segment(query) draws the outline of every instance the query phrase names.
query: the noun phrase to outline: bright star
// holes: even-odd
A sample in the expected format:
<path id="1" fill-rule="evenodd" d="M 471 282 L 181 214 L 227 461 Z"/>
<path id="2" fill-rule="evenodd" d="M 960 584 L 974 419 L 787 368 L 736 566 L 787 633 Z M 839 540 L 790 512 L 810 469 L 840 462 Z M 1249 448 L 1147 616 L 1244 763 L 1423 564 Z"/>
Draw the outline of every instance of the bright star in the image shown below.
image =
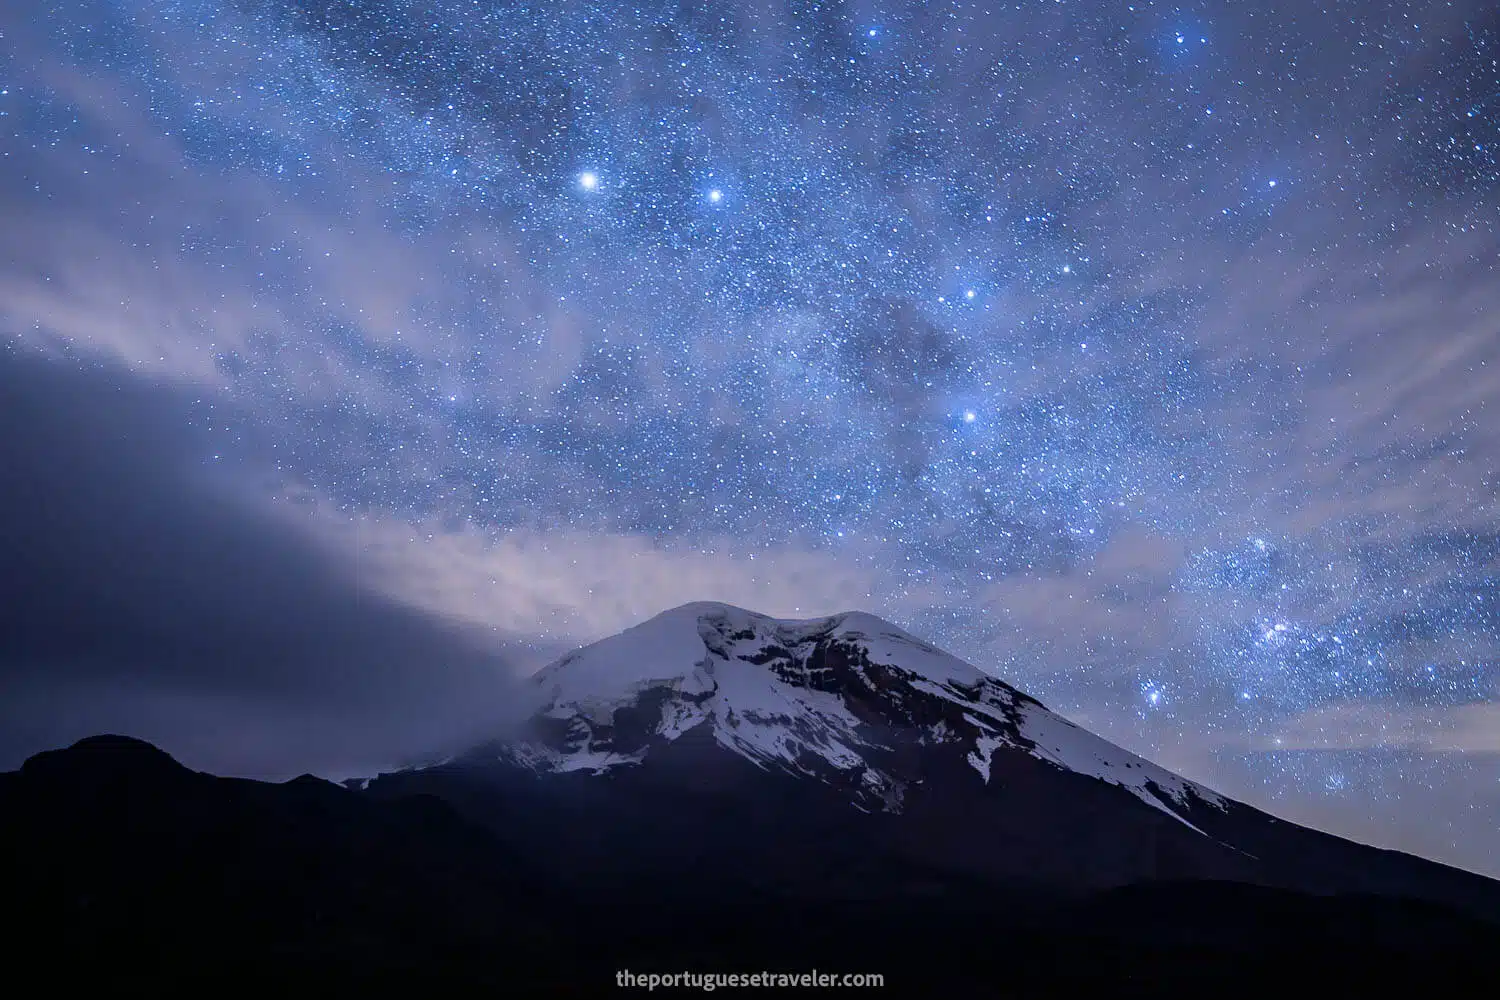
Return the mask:
<path id="1" fill-rule="evenodd" d="M 599 180 L 595 172 L 587 171 L 580 174 L 578 178 L 578 182 L 581 188 L 587 191 L 595 190 L 598 186 Z"/>
<path id="2" fill-rule="evenodd" d="M 971 300 L 975 298 L 976 294 L 975 290 L 971 289 L 967 290 L 965 294 L 967 298 Z"/>
<path id="3" fill-rule="evenodd" d="M 710 202 L 717 204 L 723 200 L 723 192 L 719 189 L 714 189 L 709 192 L 708 198 L 709 197 Z"/>
<path id="4" fill-rule="evenodd" d="M 972 423 L 976 421 L 977 415 L 974 411 L 970 410 L 964 412 L 963 419 L 965 423 Z"/>

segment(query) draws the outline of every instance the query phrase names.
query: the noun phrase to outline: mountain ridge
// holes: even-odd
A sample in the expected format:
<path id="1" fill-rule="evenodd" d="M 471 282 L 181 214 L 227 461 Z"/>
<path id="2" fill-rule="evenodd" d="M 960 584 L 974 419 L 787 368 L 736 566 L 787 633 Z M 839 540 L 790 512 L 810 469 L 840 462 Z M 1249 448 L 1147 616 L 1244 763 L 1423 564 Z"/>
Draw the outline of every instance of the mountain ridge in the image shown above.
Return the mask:
<path id="1" fill-rule="evenodd" d="M 1050 713 L 1041 702 L 881 620 L 858 612 L 788 623 L 728 606 L 696 601 L 561 658 L 536 676 L 529 725 L 440 762 L 337 785 L 308 774 L 277 784 L 193 772 L 159 749 L 130 737 L 102 736 L 36 755 L 0 781 L 0 876 L 27 922 L 17 953 L 56 977 L 108 976 L 107 985 L 214 987 L 232 971 L 341 989 L 400 984 L 594 995 L 614 991 L 615 970 L 837 969 L 881 972 L 902 995 L 943 988 L 1002 996 L 1075 995 L 1079 987 L 1222 988 L 1230 979 L 1284 984 L 1276 969 L 1386 986 L 1397 973 L 1431 982 L 1472 973 L 1500 941 L 1500 881 L 1292 825 L 1169 773 Z"/>
<path id="2" fill-rule="evenodd" d="M 1073 898 L 1144 882 L 1211 879 L 1323 894 L 1368 893 L 1426 898 L 1500 920 L 1498 885 L 1458 869 L 1302 828 L 1190 782 L 1057 716 L 1032 696 L 863 611 L 789 622 L 713 601 L 684 604 L 560 658 L 533 676 L 529 726 L 434 766 L 380 775 L 366 786 L 376 796 L 422 791 L 450 801 L 543 867 L 552 863 L 554 841 L 567 841 L 578 879 L 614 877 L 638 869 L 644 882 L 671 880 L 682 861 L 653 843 L 715 842 L 724 860 L 693 859 L 713 879 L 730 867 L 786 898 L 853 898 L 875 886 L 894 894 L 1002 892 L 1047 899 Z M 495 803 L 525 800 L 525 822 Z M 825 848 L 824 841 L 847 845 L 843 855 Z M 882 884 L 879 871 L 904 873 Z"/>
<path id="3" fill-rule="evenodd" d="M 896 995 L 928 995 L 936 988 L 995 996 L 1075 996 L 1081 987 L 1106 987 L 1125 993 L 1256 984 L 1295 990 L 1314 984 L 1466 983 L 1489 962 L 1500 928 L 1441 905 L 1385 896 L 1325 895 L 1216 880 L 1160 880 L 1048 903 L 982 885 L 967 893 L 883 894 L 852 900 L 737 895 L 725 898 L 633 884 L 558 882 L 484 826 L 462 819 L 463 805 L 419 795 L 373 796 L 316 779 L 269 783 L 191 772 L 157 747 L 113 736 L 36 755 L 21 770 L 0 775 L 0 869 L 13 913 L 24 916 L 7 941 L 12 975 L 45 974 L 56 984 L 175 992 L 236 985 L 312 991 L 402 987 L 519 990 L 528 995 L 593 996 L 616 992 L 616 971 L 831 970 L 880 973 Z"/>

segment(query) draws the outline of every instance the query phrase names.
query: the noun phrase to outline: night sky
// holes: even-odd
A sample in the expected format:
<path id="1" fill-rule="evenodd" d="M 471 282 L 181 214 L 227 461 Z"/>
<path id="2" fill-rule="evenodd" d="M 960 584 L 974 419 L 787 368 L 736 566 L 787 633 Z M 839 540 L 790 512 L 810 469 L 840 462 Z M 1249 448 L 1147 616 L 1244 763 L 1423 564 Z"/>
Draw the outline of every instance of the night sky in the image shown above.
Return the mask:
<path id="1" fill-rule="evenodd" d="M 253 775 L 363 773 L 490 730 L 504 714 L 508 677 L 678 603 L 711 598 L 790 618 L 868 609 L 973 661 L 1100 733 L 1201 781 L 1292 819 L 1500 875 L 1500 11 L 1491 0 L 1253 0 L 1231 4 L 1024 0 L 1007 4 L 749 3 L 6 0 L 0 37 L 0 765 L 102 729 L 151 737 L 195 766 Z"/>

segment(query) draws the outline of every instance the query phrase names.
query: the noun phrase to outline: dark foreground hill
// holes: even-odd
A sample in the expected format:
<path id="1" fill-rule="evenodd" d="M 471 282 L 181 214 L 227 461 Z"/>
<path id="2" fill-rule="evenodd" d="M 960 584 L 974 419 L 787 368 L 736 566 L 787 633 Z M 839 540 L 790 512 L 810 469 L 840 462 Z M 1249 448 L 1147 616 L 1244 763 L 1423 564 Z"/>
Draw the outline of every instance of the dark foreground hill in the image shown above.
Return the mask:
<path id="1" fill-rule="evenodd" d="M 1500 941 L 1500 927 L 1454 908 L 1388 896 L 1321 896 L 1225 881 L 1156 882 L 1047 900 L 982 882 L 937 881 L 928 895 L 873 890 L 862 900 L 743 888 L 727 895 L 666 886 L 654 893 L 640 873 L 620 872 L 618 879 L 559 879 L 441 800 L 419 795 L 374 796 L 307 777 L 275 785 L 194 773 L 148 744 L 120 737 L 100 737 L 31 758 L 19 772 L 0 775 L 0 874 L 8 920 L 5 969 L 13 984 L 44 983 L 49 994 L 73 989 L 237 994 L 264 989 L 295 996 L 359 990 L 422 990 L 425 996 L 490 989 L 504 996 L 617 994 L 616 972 L 848 972 L 881 974 L 887 994 L 955 996 L 1074 995 L 1083 988 L 1135 995 L 1210 989 L 1236 995 L 1252 984 L 1292 996 L 1322 986 L 1427 989 L 1486 971 Z M 894 858 L 873 877 L 903 886 L 921 880 Z"/>

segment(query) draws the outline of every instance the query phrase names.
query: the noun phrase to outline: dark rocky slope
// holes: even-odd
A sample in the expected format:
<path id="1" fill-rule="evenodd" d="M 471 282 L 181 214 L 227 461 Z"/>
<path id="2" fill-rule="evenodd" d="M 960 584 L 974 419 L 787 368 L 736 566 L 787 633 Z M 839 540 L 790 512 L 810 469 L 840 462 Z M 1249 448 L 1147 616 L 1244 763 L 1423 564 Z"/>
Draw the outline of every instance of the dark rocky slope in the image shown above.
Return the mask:
<path id="1" fill-rule="evenodd" d="M 10 976 L 42 975 L 51 988 L 237 992 L 259 988 L 292 995 L 361 989 L 486 990 L 590 996 L 616 993 L 615 971 L 862 971 L 882 973 L 896 995 L 1039 996 L 1099 987 L 1125 993 L 1273 986 L 1290 996 L 1321 982 L 1337 986 L 1452 983 L 1484 967 L 1500 940 L 1500 929 L 1450 907 L 1389 896 L 1323 896 L 1217 881 L 1161 881 L 1064 897 L 950 869 L 928 870 L 902 851 L 850 841 L 859 828 L 823 829 L 821 845 L 784 837 L 760 844 L 747 875 L 744 854 L 718 850 L 730 829 L 775 833 L 776 824 L 747 822 L 732 798 L 719 800 L 718 825 L 696 818 L 703 841 L 688 852 L 664 850 L 646 819 L 614 831 L 588 827 L 587 801 L 560 812 L 538 797 L 544 778 L 487 787 L 488 824 L 472 823 L 458 806 L 388 787 L 378 796 L 307 778 L 269 785 L 190 772 L 148 744 L 102 736 L 31 759 L 21 771 L 0 776 L 0 873 L 13 929 L 5 941 Z M 811 878 L 756 885 L 781 860 Z M 592 839 L 607 843 L 567 878 L 573 855 Z M 830 884 L 816 875 L 818 863 L 845 868 Z M 634 871 L 619 866 L 626 857 L 659 859 Z M 658 839 L 686 833 L 681 824 L 655 828 Z"/>

